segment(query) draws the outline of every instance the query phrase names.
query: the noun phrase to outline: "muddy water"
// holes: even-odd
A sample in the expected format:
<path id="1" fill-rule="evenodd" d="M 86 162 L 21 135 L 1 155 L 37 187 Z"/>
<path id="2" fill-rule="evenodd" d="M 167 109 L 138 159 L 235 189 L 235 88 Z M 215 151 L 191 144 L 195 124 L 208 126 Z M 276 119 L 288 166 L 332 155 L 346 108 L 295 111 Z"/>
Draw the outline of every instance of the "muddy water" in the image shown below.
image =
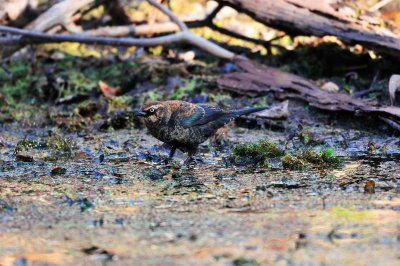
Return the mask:
<path id="1" fill-rule="evenodd" d="M 296 145 L 284 144 L 287 133 L 236 128 L 230 130 L 227 139 L 230 143 L 223 153 L 204 145 L 202 155 L 204 163 L 188 168 L 179 165 L 185 156 L 179 153 L 174 166 L 167 167 L 157 161 L 168 152 L 158 147 L 159 143 L 155 141 L 142 130 L 121 131 L 80 136 L 66 135 L 73 149 L 69 159 L 46 149 L 35 148 L 27 152 L 34 162 L 17 161 L 14 154 L 15 144 L 28 133 L 4 129 L 1 133 L 0 165 L 0 265 L 400 265 L 400 165 L 397 158 L 399 151 L 397 138 L 349 131 L 320 131 L 319 135 L 345 159 L 340 169 L 307 169 L 303 171 L 290 171 L 277 168 L 264 170 L 247 167 L 224 166 L 223 162 L 232 144 L 267 137 L 277 144 L 296 150 Z M 371 140 L 379 147 L 385 146 L 385 153 L 368 153 L 368 144 Z M 366 180 L 375 180 L 375 193 L 364 193 Z M 29 137 L 44 141 L 47 132 L 36 132 Z"/>

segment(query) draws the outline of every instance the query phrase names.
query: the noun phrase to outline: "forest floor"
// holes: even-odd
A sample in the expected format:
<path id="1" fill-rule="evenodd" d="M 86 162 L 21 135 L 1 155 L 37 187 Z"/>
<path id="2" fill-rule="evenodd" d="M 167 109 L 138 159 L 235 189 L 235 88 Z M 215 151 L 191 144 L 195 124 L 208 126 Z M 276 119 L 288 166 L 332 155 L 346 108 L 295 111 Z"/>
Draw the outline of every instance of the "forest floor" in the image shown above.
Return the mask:
<path id="1" fill-rule="evenodd" d="M 149 135 L 141 123 L 133 118 L 131 110 L 150 100 L 180 99 L 198 103 L 215 103 L 226 109 L 278 104 L 271 94 L 253 98 L 227 92 L 217 86 L 217 77 L 237 70 L 233 63 L 216 59 L 196 49 L 182 45 L 147 48 L 118 49 L 66 43 L 39 46 L 35 49 L 27 48 L 10 61 L 0 63 L 0 266 L 51 265 L 355 265 L 400 265 L 400 135 L 375 116 L 356 113 L 322 112 L 302 102 L 290 100 L 287 119 L 276 120 L 241 118 L 201 146 L 199 163 L 188 167 L 183 165 L 185 154 L 178 153 L 172 165 L 162 163 L 169 151 Z M 349 47 L 324 39 L 286 36 L 275 42 L 282 47 L 266 55 L 266 49 L 248 43 L 245 49 L 232 41 L 228 49 L 258 62 L 307 78 L 319 86 L 389 105 L 387 86 L 390 76 L 400 71 L 398 62 L 362 50 L 359 46 Z M 252 158 L 238 158 L 238 148 L 243 143 L 253 143 Z M 279 154 L 258 155 L 260 140 L 277 149 Z"/>
<path id="2" fill-rule="evenodd" d="M 0 165 L 0 265 L 254 265 L 398 265 L 400 241 L 400 151 L 398 138 L 374 129 L 373 124 L 366 129 L 364 120 L 355 122 L 353 117 L 323 113 L 307 108 L 301 103 L 291 102 L 289 119 L 276 128 L 256 127 L 252 129 L 231 126 L 225 133 L 223 146 L 213 147 L 207 143 L 201 149 L 202 162 L 190 167 L 182 166 L 185 155 L 179 154 L 172 165 L 166 166 L 161 162 L 168 152 L 142 128 L 100 131 L 73 132 L 49 136 L 50 127 L 20 126 L 13 123 L 1 126 Z M 295 152 L 305 144 L 297 137 L 287 141 L 294 121 L 303 121 L 303 129 L 314 143 L 311 148 L 331 147 L 342 162 L 336 167 L 309 167 L 298 170 L 283 169 L 278 163 L 266 168 L 255 165 L 236 165 L 228 163 L 232 148 L 237 144 L 266 139 L 287 151 Z M 68 150 L 61 147 L 68 142 Z"/>

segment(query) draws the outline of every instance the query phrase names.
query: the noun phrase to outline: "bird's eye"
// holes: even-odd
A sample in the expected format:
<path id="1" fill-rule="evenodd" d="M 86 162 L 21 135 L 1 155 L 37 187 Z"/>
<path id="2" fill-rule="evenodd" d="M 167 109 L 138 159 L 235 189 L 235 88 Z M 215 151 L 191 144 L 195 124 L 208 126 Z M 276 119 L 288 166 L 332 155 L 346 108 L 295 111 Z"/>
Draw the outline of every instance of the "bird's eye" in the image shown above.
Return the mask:
<path id="1" fill-rule="evenodd" d="M 156 110 L 154 108 L 150 108 L 149 111 L 151 113 L 152 113 Z"/>

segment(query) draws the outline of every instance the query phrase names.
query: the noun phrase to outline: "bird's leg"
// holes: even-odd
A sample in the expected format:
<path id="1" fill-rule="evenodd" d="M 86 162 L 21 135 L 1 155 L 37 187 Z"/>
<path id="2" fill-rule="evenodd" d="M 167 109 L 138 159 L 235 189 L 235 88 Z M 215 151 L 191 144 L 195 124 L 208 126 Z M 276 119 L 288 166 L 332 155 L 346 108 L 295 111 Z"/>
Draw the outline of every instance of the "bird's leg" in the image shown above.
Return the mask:
<path id="1" fill-rule="evenodd" d="M 190 165 L 191 162 L 194 161 L 193 156 L 188 156 L 188 157 L 184 162 L 185 165 Z"/>
<path id="2" fill-rule="evenodd" d="M 169 164 L 170 162 L 173 158 L 175 154 L 176 150 L 176 149 L 175 147 L 171 147 L 171 149 L 169 155 L 167 159 L 165 159 L 165 164 Z"/>
<path id="3" fill-rule="evenodd" d="M 189 150 L 188 153 L 188 157 L 185 161 L 184 164 L 186 165 L 190 165 L 190 163 L 194 161 L 195 162 L 194 158 L 193 157 L 196 152 L 196 149 L 192 150 Z"/>

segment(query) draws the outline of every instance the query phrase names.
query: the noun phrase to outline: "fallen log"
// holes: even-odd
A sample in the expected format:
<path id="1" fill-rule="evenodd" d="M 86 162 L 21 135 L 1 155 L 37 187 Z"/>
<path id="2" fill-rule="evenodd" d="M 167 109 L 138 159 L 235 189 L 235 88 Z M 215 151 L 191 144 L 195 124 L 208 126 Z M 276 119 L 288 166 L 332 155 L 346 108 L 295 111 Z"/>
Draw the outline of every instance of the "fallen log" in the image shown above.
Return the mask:
<path id="1" fill-rule="evenodd" d="M 264 24 L 277 29 L 282 30 L 289 34 L 296 35 L 310 35 L 319 36 L 332 35 L 346 43 L 353 44 L 357 43 L 374 50 L 400 58 L 400 37 L 389 30 L 379 26 L 377 20 L 371 17 L 363 15 L 358 16 L 356 11 L 349 7 L 341 4 L 339 6 L 340 0 L 322 0 L 318 1 L 298 0 L 219 0 L 221 4 L 230 6 L 236 9 L 240 12 L 246 13 L 254 19 Z"/>
<path id="2" fill-rule="evenodd" d="M 234 61 L 238 69 L 236 72 L 230 73 L 223 75 L 216 80 L 219 88 L 237 93 L 238 94 L 247 95 L 252 97 L 265 95 L 272 92 L 277 99 L 299 99 L 308 102 L 310 106 L 329 111 L 343 111 L 355 113 L 374 114 L 396 130 L 400 130 L 400 108 L 392 106 L 381 106 L 372 101 L 352 97 L 346 94 L 338 92 L 323 90 L 309 81 L 299 76 L 282 71 L 276 68 L 269 67 L 244 58 L 236 57 Z"/>

